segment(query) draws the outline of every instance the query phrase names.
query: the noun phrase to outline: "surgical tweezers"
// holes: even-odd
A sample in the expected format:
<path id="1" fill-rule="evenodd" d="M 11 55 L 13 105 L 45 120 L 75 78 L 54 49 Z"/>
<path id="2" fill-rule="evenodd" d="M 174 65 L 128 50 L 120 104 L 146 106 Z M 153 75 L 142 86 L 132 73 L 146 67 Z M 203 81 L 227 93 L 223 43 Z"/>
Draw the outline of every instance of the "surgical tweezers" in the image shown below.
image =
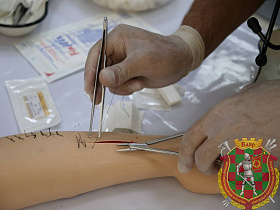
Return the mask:
<path id="1" fill-rule="evenodd" d="M 89 137 L 91 137 L 92 129 L 94 114 L 96 99 L 96 95 L 98 87 L 101 85 L 102 96 L 101 97 L 101 109 L 99 127 L 98 138 L 102 137 L 101 136 L 102 124 L 103 124 L 102 119 L 103 121 L 104 104 L 105 92 L 105 87 L 100 83 L 99 78 L 99 72 L 107 66 L 107 53 L 106 55 L 107 47 L 107 35 L 108 25 L 108 21 L 107 17 L 104 17 L 103 26 L 103 34 L 101 42 L 101 50 L 99 56 L 96 70 L 94 87 L 92 103 L 91 115 L 89 131 Z M 103 65 L 102 63 L 103 60 Z"/>
<path id="2" fill-rule="evenodd" d="M 129 146 L 129 148 L 117 150 L 118 151 L 122 152 L 129 151 L 141 150 L 153 152 L 169 155 L 178 156 L 179 154 L 179 152 L 164 150 L 153 148 L 152 148 L 148 146 L 154 144 L 158 143 L 179 137 L 183 136 L 184 133 L 181 133 L 177 134 L 165 137 L 152 140 L 148 141 L 144 143 L 120 143 L 116 145 L 121 146 Z"/>

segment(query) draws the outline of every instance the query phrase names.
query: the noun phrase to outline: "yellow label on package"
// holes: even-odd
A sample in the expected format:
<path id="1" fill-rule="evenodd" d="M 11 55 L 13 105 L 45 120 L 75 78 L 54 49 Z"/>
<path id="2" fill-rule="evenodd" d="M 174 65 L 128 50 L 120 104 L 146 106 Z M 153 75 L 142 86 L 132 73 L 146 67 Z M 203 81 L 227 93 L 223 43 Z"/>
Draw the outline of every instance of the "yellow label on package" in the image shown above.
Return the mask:
<path id="1" fill-rule="evenodd" d="M 50 114 L 42 92 L 36 92 L 38 93 L 34 93 L 23 96 L 25 101 L 28 112 L 31 119 L 38 119 L 42 117 L 48 116 Z"/>

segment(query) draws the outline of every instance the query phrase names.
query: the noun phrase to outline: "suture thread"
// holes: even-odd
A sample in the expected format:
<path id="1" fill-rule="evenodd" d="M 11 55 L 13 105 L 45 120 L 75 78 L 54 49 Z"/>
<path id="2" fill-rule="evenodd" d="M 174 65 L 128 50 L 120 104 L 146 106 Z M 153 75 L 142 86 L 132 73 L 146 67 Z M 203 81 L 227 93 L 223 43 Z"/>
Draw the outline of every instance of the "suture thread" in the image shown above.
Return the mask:
<path id="1" fill-rule="evenodd" d="M 78 146 L 78 148 L 80 148 L 80 144 L 82 144 L 85 148 L 86 146 L 86 141 L 82 139 L 80 133 L 78 133 L 79 137 L 76 135 L 75 135 Z"/>
<path id="2" fill-rule="evenodd" d="M 50 130 L 50 127 L 49 130 L 49 136 L 55 135 L 56 134 L 52 134 Z"/>
<path id="3" fill-rule="evenodd" d="M 105 116 L 102 122 L 101 129 L 102 130 L 106 117 L 107 118 L 109 110 L 111 106 L 116 92 L 117 88 L 116 87 L 112 97 L 108 108 Z"/>
<path id="4" fill-rule="evenodd" d="M 27 135 L 25 131 L 24 129 L 24 133 L 26 137 L 34 136 L 32 137 L 36 138 L 36 132 L 35 135 L 32 131 L 30 134 L 31 135 Z"/>
<path id="5" fill-rule="evenodd" d="M 23 140 L 25 139 L 19 136 L 14 135 L 14 137 L 15 137 L 21 140 Z"/>
<path id="6" fill-rule="evenodd" d="M 57 130 L 56 132 L 56 135 L 63 137 L 63 135 L 59 134 Z"/>
<path id="7" fill-rule="evenodd" d="M 124 97 L 123 95 L 121 102 L 123 103 L 120 103 L 121 107 L 128 117 L 130 117 L 130 116 L 126 110 L 124 104 L 125 106 L 124 101 Z"/>
<path id="8" fill-rule="evenodd" d="M 12 138 L 8 137 L 5 137 L 8 139 L 12 141 L 13 142 L 15 142 Z"/>
<path id="9" fill-rule="evenodd" d="M 43 136 L 50 137 L 48 135 L 43 133 L 44 132 L 40 131 L 41 135 Z"/>

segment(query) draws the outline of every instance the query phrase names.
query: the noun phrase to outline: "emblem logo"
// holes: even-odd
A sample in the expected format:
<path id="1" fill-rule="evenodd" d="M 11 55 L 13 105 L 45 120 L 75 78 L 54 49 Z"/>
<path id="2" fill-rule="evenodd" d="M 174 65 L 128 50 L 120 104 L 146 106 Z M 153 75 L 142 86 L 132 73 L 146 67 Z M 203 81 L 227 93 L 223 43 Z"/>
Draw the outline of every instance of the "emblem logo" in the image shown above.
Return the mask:
<path id="1" fill-rule="evenodd" d="M 277 161 L 277 157 L 272 156 L 270 153 L 271 149 L 276 148 L 275 140 L 269 140 L 264 148 L 261 146 L 263 141 L 261 138 L 257 140 L 254 138 L 248 139 L 243 137 L 241 140 L 237 139 L 234 140 L 236 146 L 232 149 L 229 148 L 227 140 L 218 147 L 222 147 L 221 152 L 221 160 L 224 164 L 218 174 L 218 182 L 220 190 L 225 199 L 223 202 L 226 207 L 229 203 L 240 209 L 255 209 L 265 205 L 266 204 L 271 201 L 275 203 L 273 198 L 276 193 L 279 183 L 279 171 L 275 168 L 273 166 L 274 161 Z M 223 156 L 223 150 L 225 149 L 229 150 L 227 154 Z"/>

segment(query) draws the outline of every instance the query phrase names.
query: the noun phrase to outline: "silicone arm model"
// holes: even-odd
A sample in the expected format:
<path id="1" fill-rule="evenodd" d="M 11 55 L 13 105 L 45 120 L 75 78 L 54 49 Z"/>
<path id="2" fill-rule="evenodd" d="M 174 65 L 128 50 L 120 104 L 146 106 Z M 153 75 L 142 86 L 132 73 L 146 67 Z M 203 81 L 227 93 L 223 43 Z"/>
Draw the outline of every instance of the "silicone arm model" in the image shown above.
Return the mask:
<path id="1" fill-rule="evenodd" d="M 53 200 L 64 198 L 69 198 L 90 191 L 108 186 L 132 181 L 158 177 L 172 176 L 177 178 L 182 185 L 187 189 L 194 192 L 211 194 L 219 192 L 216 175 L 211 176 L 202 174 L 194 167 L 190 173 L 186 174 L 179 174 L 177 167 L 178 157 L 140 151 L 128 152 L 117 152 L 118 147 L 115 141 L 125 141 L 144 142 L 156 138 L 156 136 L 143 136 L 127 134 L 109 133 L 104 133 L 102 137 L 98 142 L 106 142 L 111 141 L 111 143 L 96 143 L 93 148 L 94 136 L 89 139 L 86 132 L 65 132 L 59 132 L 59 136 L 54 132 L 50 137 L 48 132 L 44 136 L 40 133 L 36 133 L 36 138 L 31 134 L 28 138 L 24 134 L 0 138 L 0 209 L 17 209 Z M 178 151 L 181 139 L 167 141 L 154 146 L 154 147 L 168 150 Z M 77 139 L 83 140 L 78 144 Z"/>

